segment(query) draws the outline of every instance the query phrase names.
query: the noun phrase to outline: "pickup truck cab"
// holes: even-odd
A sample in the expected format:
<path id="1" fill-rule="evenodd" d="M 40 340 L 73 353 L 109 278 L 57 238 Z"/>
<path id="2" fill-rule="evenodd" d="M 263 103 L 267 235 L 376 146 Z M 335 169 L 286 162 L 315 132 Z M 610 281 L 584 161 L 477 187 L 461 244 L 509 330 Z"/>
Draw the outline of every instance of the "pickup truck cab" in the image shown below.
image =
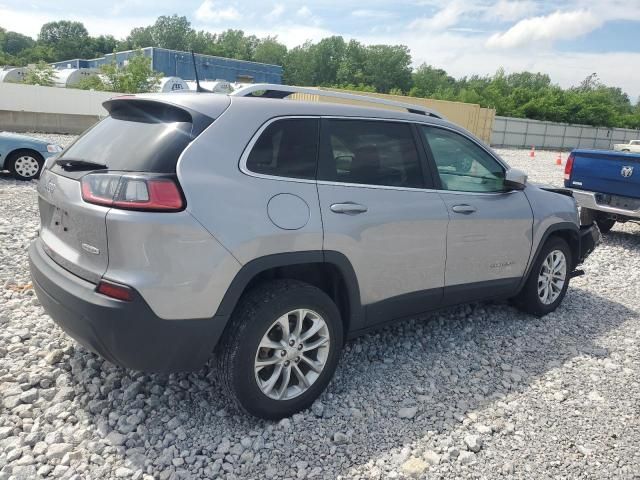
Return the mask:
<path id="1" fill-rule="evenodd" d="M 620 144 L 615 144 L 614 146 L 614 151 L 629 152 L 640 153 L 640 140 L 632 140 L 628 142 L 630 143 Z"/>
<path id="2" fill-rule="evenodd" d="M 565 169 L 564 181 L 565 187 L 572 189 L 574 197 L 581 209 L 581 217 L 585 223 L 595 219 L 602 233 L 607 233 L 616 222 L 640 221 L 640 154 L 610 151 L 577 149 L 572 151 L 568 158 Z"/>

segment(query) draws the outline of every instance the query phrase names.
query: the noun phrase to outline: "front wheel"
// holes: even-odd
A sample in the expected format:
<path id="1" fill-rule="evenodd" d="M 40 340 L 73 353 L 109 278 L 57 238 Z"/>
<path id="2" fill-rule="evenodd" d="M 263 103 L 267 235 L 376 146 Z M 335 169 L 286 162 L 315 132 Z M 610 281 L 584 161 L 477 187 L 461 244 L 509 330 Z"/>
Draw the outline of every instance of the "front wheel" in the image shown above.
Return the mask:
<path id="1" fill-rule="evenodd" d="M 534 264 L 527 280 L 522 290 L 514 300 L 516 305 L 523 311 L 541 317 L 555 310 L 563 300 L 569 284 L 569 276 L 572 263 L 571 251 L 566 241 L 558 237 L 551 237 L 545 244 Z"/>
<path id="2" fill-rule="evenodd" d="M 343 330 L 339 311 L 331 299 L 321 290 L 308 284 L 293 280 L 277 280 L 262 285 L 244 295 L 233 314 L 230 325 L 220 342 L 217 357 L 218 375 L 227 394 L 241 409 L 252 415 L 267 419 L 277 419 L 291 415 L 310 406 L 327 386 L 336 368 L 343 341 Z"/>

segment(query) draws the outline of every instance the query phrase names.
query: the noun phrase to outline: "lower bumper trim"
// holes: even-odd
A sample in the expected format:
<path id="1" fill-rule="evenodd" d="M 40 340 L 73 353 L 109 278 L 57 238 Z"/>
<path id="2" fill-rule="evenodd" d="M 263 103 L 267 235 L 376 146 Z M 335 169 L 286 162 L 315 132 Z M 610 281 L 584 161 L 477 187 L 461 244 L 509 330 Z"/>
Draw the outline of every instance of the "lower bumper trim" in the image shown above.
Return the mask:
<path id="1" fill-rule="evenodd" d="M 209 358 L 225 327 L 226 318 L 216 317 L 205 319 L 166 320 L 158 318 L 138 292 L 134 291 L 132 301 L 126 302 L 109 298 L 96 292 L 95 286 L 58 266 L 42 249 L 40 240 L 36 239 L 29 248 L 30 267 L 34 288 L 40 302 L 56 324 L 83 346 L 113 363 L 126 368 L 150 372 L 164 372 L 190 371 L 201 367 Z"/>

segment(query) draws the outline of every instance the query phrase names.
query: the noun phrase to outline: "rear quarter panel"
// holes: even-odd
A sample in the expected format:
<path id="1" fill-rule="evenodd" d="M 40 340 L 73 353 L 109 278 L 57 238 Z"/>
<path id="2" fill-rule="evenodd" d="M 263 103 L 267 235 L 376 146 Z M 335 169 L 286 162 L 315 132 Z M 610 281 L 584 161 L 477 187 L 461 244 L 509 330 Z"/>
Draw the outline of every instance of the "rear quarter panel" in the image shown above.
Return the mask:
<path id="1" fill-rule="evenodd" d="M 242 264 L 265 255 L 322 249 L 322 227 L 316 183 L 291 179 L 261 178 L 248 175 L 240 171 L 239 162 L 245 148 L 262 124 L 272 118 L 286 113 L 286 101 L 276 101 L 273 109 L 261 109 L 249 102 L 239 102 L 228 109 L 194 142 L 184 152 L 178 164 L 178 176 L 187 200 L 187 209 Z M 302 228 L 285 230 L 276 226 L 269 217 L 267 206 L 272 198 L 283 193 L 294 195 L 303 200 L 309 207 L 308 219 Z"/>

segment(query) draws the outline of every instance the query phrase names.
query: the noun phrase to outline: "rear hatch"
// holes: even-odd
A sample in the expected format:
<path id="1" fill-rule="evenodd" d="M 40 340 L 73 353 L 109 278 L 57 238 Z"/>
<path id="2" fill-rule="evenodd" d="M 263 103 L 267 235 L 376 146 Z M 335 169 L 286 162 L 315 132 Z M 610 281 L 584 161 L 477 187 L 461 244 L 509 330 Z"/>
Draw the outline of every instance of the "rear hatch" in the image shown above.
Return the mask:
<path id="1" fill-rule="evenodd" d="M 567 186 L 578 189 L 619 196 L 635 198 L 640 198 L 640 154 L 621 153 L 610 151 L 584 150 L 573 150 L 574 159 L 573 165 Z"/>
<path id="2" fill-rule="evenodd" d="M 64 268 L 93 283 L 98 282 L 108 267 L 108 250 L 106 216 L 111 208 L 148 209 L 144 201 L 116 202 L 105 196 L 113 196 L 122 185 L 120 178 L 129 177 L 129 185 L 124 187 L 123 198 L 136 194 L 149 177 L 157 183 L 171 183 L 175 191 L 179 190 L 176 174 L 176 167 L 179 156 L 194 138 L 198 136 L 213 120 L 209 117 L 187 108 L 159 101 L 137 97 L 120 97 L 104 103 L 110 115 L 82 135 L 60 156 L 46 165 L 38 186 L 41 226 L 40 235 L 44 249 L 52 259 Z"/>

